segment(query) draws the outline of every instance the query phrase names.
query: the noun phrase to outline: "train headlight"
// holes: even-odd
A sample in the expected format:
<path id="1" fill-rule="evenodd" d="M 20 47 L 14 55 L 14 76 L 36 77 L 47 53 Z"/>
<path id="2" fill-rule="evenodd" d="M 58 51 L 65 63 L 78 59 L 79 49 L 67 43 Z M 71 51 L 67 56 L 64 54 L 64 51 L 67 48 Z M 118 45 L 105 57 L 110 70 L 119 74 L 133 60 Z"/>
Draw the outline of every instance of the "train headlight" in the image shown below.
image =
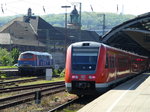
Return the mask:
<path id="1" fill-rule="evenodd" d="M 73 74 L 72 79 L 78 79 L 80 77 L 76 76 L 74 76 Z"/>
<path id="2" fill-rule="evenodd" d="M 97 77 L 93 76 L 89 76 L 89 79 L 95 79 Z"/>

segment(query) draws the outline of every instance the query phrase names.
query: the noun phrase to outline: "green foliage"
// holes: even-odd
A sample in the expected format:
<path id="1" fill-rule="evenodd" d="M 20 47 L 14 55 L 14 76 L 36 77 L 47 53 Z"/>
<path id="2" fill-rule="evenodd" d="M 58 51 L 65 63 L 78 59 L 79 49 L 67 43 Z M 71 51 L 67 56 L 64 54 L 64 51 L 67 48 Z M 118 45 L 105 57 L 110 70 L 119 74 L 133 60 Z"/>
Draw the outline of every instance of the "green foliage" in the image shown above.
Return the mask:
<path id="1" fill-rule="evenodd" d="M 61 72 L 61 70 L 59 69 L 54 69 L 53 71 L 53 75 L 59 75 Z"/>
<path id="2" fill-rule="evenodd" d="M 0 66 L 0 69 L 9 68 L 18 68 L 15 66 Z"/>
<path id="3" fill-rule="evenodd" d="M 103 21 L 103 16 L 102 16 L 104 13 L 88 12 L 82 12 L 82 18 L 81 16 L 82 22 L 81 20 L 82 25 L 82 29 L 89 30 L 95 30 L 102 29 Z M 105 19 L 106 20 L 105 23 L 106 28 L 109 29 L 123 22 L 133 18 L 136 16 L 132 15 L 125 15 L 113 13 L 105 13 Z M 60 27 L 64 27 L 65 19 L 65 15 L 63 14 L 49 14 L 47 15 L 41 16 L 43 19 L 49 23 L 54 26 Z M 16 16 L 10 16 L 12 17 L 8 16 L 10 17 L 1 17 L 0 20 L 0 25 L 6 24 L 8 22 L 12 19 L 18 17 Z M 66 21 L 70 22 L 70 16 L 68 13 L 68 20 Z M 17 15 L 20 16 L 22 15 Z"/>
<path id="4" fill-rule="evenodd" d="M 18 49 L 14 48 L 11 52 L 8 52 L 7 49 L 4 49 L 0 48 L 0 64 L 3 66 L 10 66 L 16 63 L 17 63 L 18 57 L 20 53 Z"/>
<path id="5" fill-rule="evenodd" d="M 13 48 L 12 52 L 11 50 L 11 55 L 14 61 L 13 60 L 13 64 L 17 63 L 18 62 L 18 58 L 20 53 L 18 49 L 17 48 Z"/>
<path id="6" fill-rule="evenodd" d="M 103 16 L 102 16 L 104 13 L 88 12 L 82 12 L 82 23 L 81 21 L 82 25 L 82 29 L 90 30 L 94 30 L 101 29 L 103 24 Z M 135 17 L 134 15 L 124 15 L 112 13 L 105 13 L 105 20 L 105 24 L 106 28 L 110 29 L 111 28 L 126 21 Z M 50 15 L 46 15 L 41 17 L 52 25 L 55 26 L 64 27 L 64 23 L 65 17 L 64 19 L 64 14 L 52 14 Z M 68 13 L 68 21 L 70 21 L 70 18 Z"/>
<path id="7" fill-rule="evenodd" d="M 0 61 L 1 65 L 5 66 L 10 65 L 12 65 L 14 60 L 11 55 L 12 54 L 8 52 L 7 49 L 4 49 L 0 48 Z"/>
<path id="8" fill-rule="evenodd" d="M 93 13 L 86 12 L 82 13 L 82 29 L 94 30 L 98 29 L 102 29 L 103 23 L 103 15 L 104 13 Z M 136 16 L 132 15 L 123 15 L 112 13 L 105 13 L 105 23 L 105 27 L 109 29 L 119 24 L 123 23 L 123 22 L 133 18 Z"/>
<path id="9" fill-rule="evenodd" d="M 61 77 L 64 77 L 65 75 L 65 68 L 60 74 Z"/>
<path id="10" fill-rule="evenodd" d="M 50 14 L 48 15 L 42 16 L 42 18 L 51 24 L 51 25 L 59 27 L 63 27 L 64 25 L 64 23 L 65 19 L 64 14 Z"/>
<path id="11" fill-rule="evenodd" d="M 19 17 L 23 15 L 18 15 L 16 16 L 12 16 L 0 17 L 0 26 L 1 26 L 8 23 L 8 22 L 17 17 Z"/>
<path id="12" fill-rule="evenodd" d="M 6 78 L 8 76 L 5 74 L 0 74 L 0 78 Z"/>
<path id="13" fill-rule="evenodd" d="M 59 75 L 60 77 L 64 77 L 64 73 L 65 75 L 64 70 L 60 69 L 54 69 L 53 71 L 53 75 Z"/>

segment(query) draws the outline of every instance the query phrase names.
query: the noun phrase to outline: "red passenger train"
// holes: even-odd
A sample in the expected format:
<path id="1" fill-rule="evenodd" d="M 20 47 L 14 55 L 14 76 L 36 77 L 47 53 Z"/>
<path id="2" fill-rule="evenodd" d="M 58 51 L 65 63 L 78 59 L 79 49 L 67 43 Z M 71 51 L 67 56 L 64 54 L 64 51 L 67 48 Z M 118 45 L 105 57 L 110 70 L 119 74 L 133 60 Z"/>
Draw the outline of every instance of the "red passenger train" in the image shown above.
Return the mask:
<path id="1" fill-rule="evenodd" d="M 117 83 L 126 79 L 133 76 L 137 75 L 137 74 L 146 70 L 148 66 L 148 57 L 142 56 L 124 51 L 101 43 L 100 43 L 88 41 L 84 42 L 78 42 L 70 45 L 67 50 L 66 62 L 65 77 L 65 82 L 66 88 L 69 93 L 71 93 L 79 95 L 86 95 L 91 94 L 100 93 L 106 90 Z"/>

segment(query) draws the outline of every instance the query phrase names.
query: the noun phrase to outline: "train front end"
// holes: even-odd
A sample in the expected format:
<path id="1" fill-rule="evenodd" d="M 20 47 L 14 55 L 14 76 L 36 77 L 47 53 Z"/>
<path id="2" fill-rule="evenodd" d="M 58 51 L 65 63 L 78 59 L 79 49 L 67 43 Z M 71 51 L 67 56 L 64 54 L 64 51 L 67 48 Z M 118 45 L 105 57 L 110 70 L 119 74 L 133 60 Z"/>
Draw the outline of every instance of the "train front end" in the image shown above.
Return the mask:
<path id="1" fill-rule="evenodd" d="M 99 43 L 93 42 L 79 42 L 71 45 L 70 46 L 67 51 L 66 65 L 65 78 L 65 82 L 66 88 L 69 93 L 71 93 L 79 95 L 85 95 L 92 94 L 96 92 L 95 86 L 96 76 L 96 72 L 98 60 L 99 50 L 100 47 Z"/>
<path id="2" fill-rule="evenodd" d="M 37 56 L 30 52 L 23 52 L 25 53 L 21 53 L 18 59 L 18 68 L 20 73 L 30 73 L 31 72 L 32 73 L 35 69 L 36 64 L 37 66 L 36 59 L 38 57 L 35 57 Z"/>

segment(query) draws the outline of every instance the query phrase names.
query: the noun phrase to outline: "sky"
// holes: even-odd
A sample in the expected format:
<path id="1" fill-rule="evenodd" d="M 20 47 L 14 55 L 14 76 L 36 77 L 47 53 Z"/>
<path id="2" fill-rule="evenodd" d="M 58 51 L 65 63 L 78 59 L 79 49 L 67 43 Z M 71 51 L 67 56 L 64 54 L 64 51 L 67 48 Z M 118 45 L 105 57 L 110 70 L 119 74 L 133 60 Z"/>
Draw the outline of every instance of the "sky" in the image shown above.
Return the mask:
<path id="1" fill-rule="evenodd" d="M 106 12 L 114 13 L 118 13 L 138 15 L 149 12 L 150 10 L 150 1 L 146 0 L 0 0 L 0 6 L 1 4 L 0 13 L 0 17 L 3 16 L 9 16 L 21 14 L 27 14 L 28 7 L 32 9 L 32 13 L 34 13 L 34 15 L 40 15 L 53 14 L 64 13 L 66 10 L 60 7 L 66 5 L 72 6 L 69 8 L 67 10 L 68 13 L 72 11 L 73 10 L 73 6 L 76 5 L 78 10 L 79 10 L 79 3 L 81 3 L 82 9 L 81 9 L 82 11 L 95 12 L 105 13 Z"/>

